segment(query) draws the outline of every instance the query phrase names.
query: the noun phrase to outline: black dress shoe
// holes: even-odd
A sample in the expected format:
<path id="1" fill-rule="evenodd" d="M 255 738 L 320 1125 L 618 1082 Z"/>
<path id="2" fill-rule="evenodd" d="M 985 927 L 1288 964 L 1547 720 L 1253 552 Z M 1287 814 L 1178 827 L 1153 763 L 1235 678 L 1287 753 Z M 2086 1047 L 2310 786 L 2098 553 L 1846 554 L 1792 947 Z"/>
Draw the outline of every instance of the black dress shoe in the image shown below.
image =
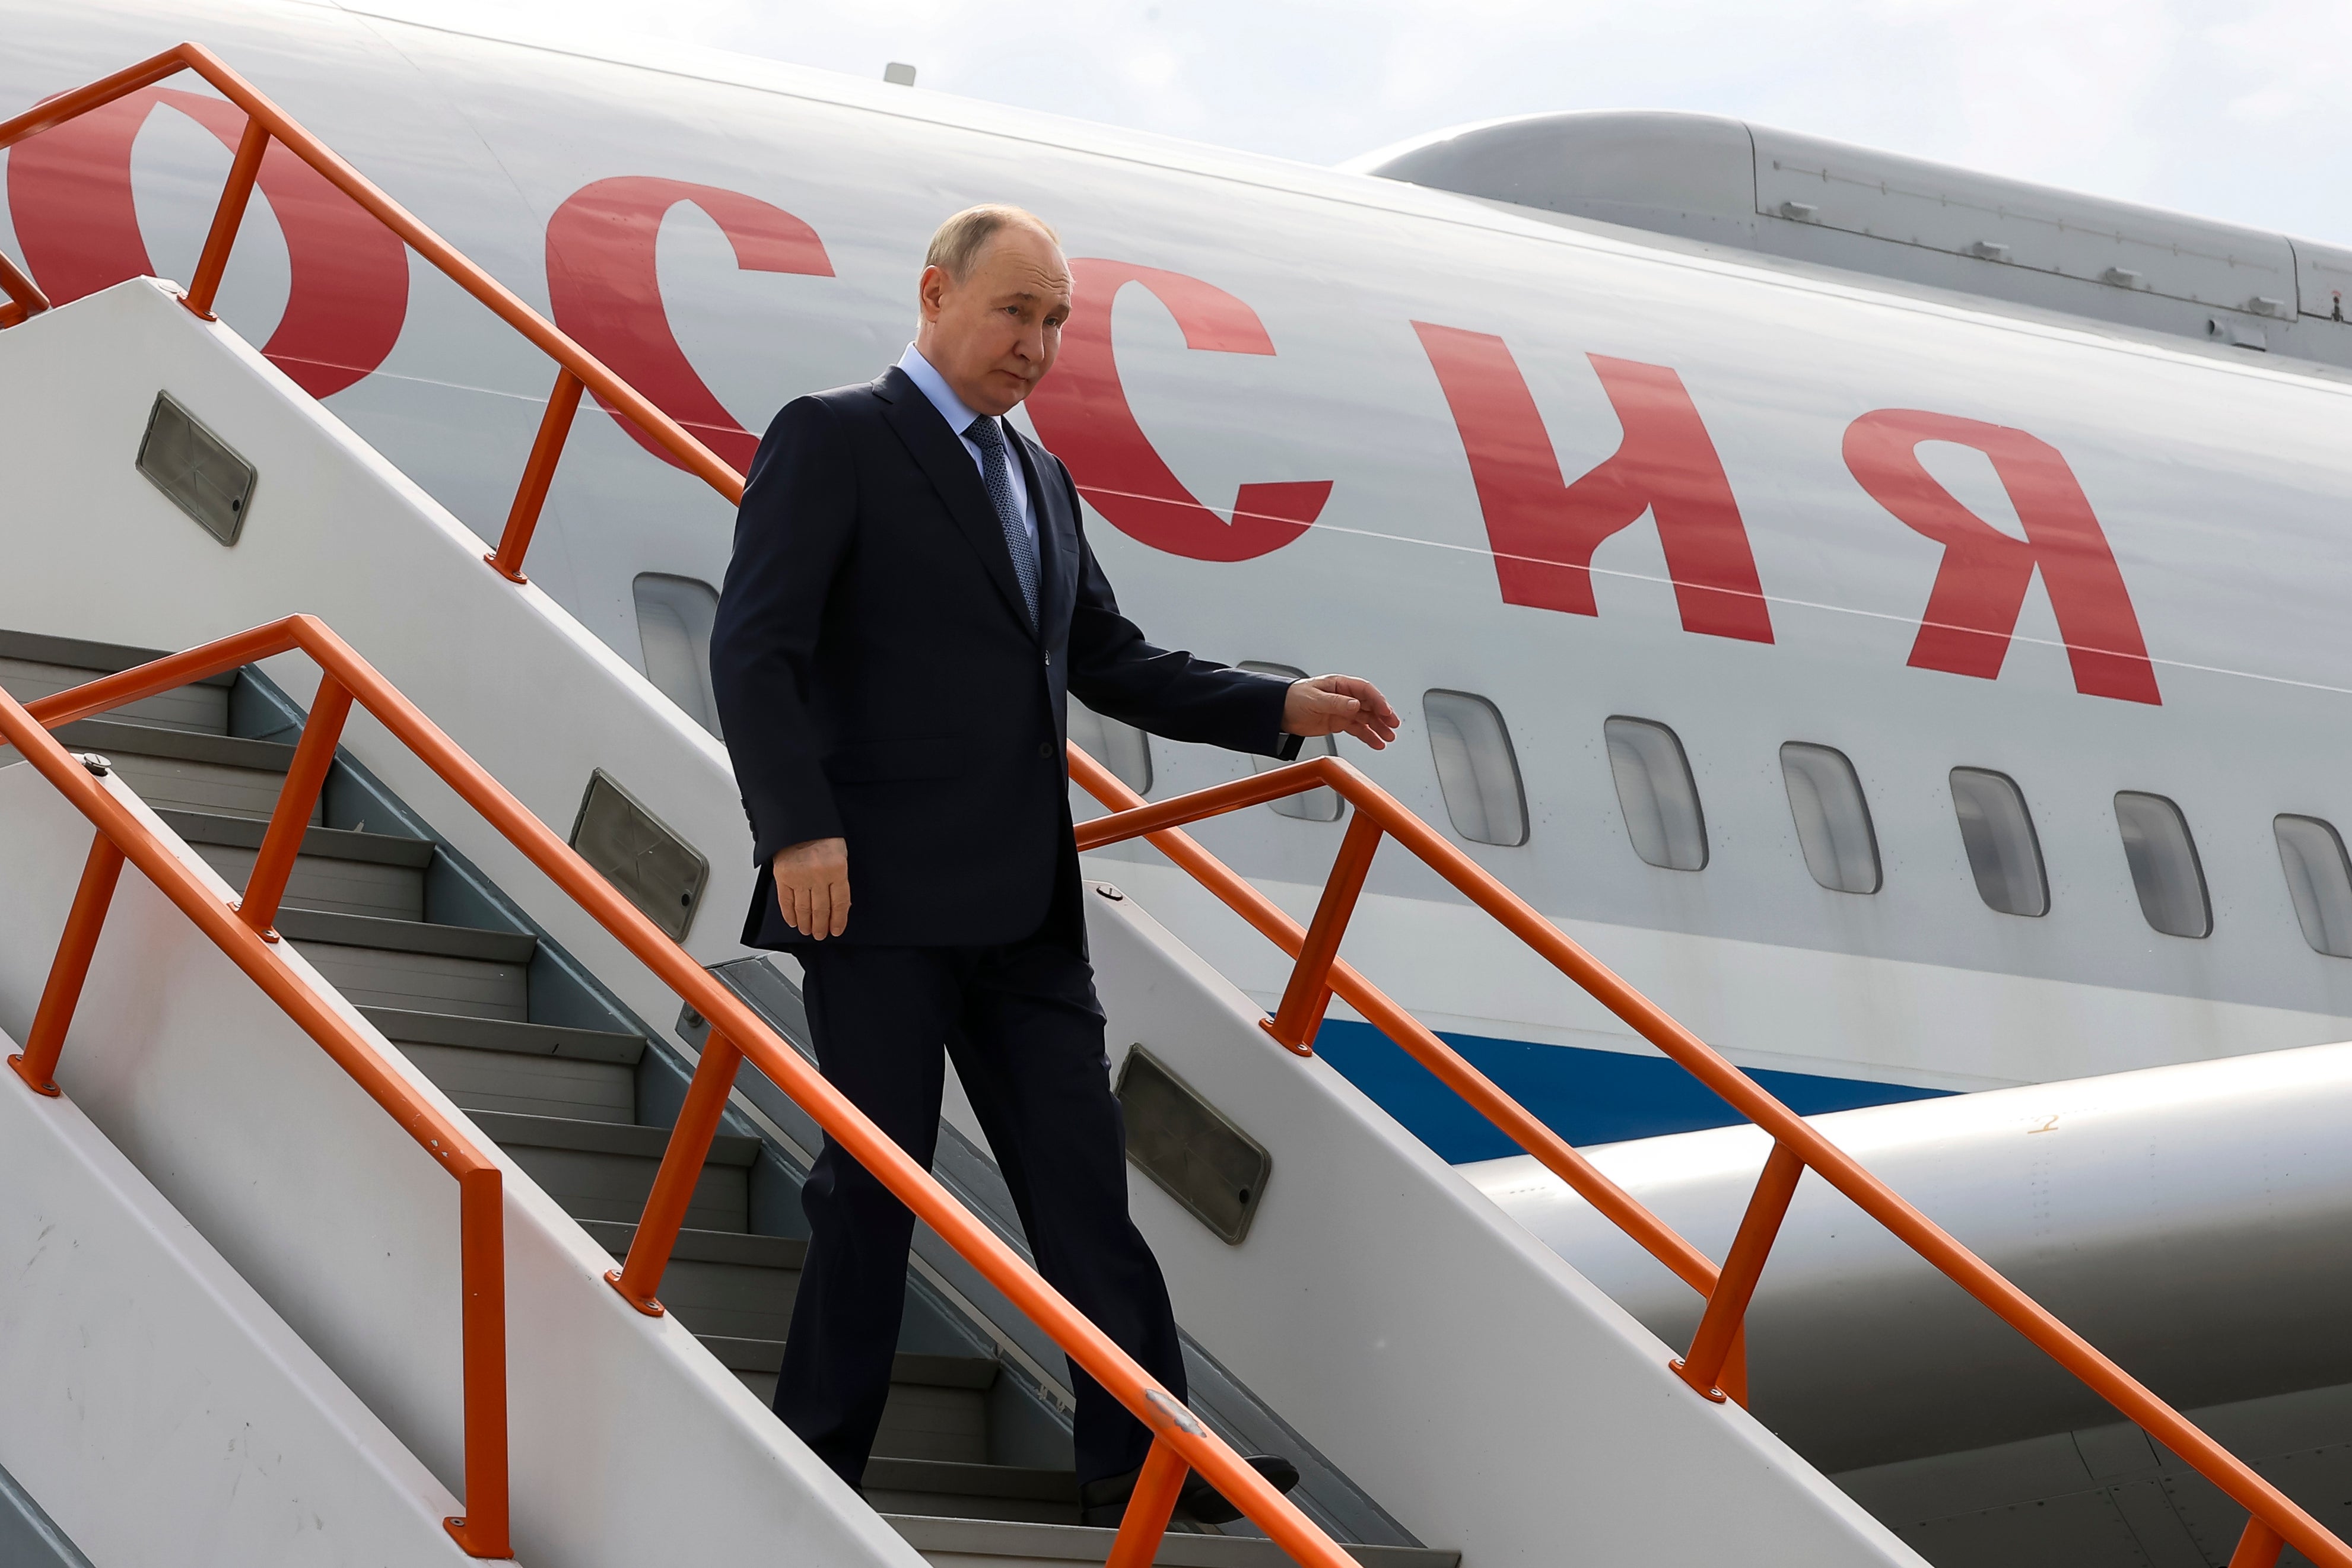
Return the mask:
<path id="1" fill-rule="evenodd" d="M 1082 1522 L 1088 1527 L 1117 1528 L 1122 1521 L 1127 1505 L 1140 1473 L 1139 1469 L 1085 1484 L 1080 1490 Z M 1173 1511 L 1172 1518 L 1207 1524 L 1223 1524 L 1241 1518 L 1241 1511 L 1223 1497 L 1197 1471 L 1188 1471 Z M 1246 1455 L 1244 1461 L 1278 1491 L 1287 1494 L 1299 1481 L 1299 1474 L 1292 1461 L 1279 1456 Z"/>

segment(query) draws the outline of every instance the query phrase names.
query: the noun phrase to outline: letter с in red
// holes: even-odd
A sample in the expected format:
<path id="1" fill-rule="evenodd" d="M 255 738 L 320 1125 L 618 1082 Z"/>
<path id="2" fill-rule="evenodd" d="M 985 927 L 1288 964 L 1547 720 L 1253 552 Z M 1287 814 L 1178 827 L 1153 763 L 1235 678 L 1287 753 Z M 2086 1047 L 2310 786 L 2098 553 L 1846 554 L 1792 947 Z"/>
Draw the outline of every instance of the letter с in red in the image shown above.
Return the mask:
<path id="1" fill-rule="evenodd" d="M 1238 561 L 1262 556 L 1292 542 L 1309 528 L 1330 496 L 1331 481 L 1263 482 L 1241 485 L 1230 522 L 1202 504 L 1162 459 L 1129 405 L 1112 350 L 1112 308 L 1119 289 L 1130 282 L 1146 287 L 1174 316 L 1190 350 L 1272 356 L 1276 350 L 1256 314 L 1237 297 L 1182 274 L 1098 258 L 1072 259 L 1076 304 L 1054 368 L 1026 402 L 1041 440 L 1067 464 L 1083 497 L 1118 530 L 1154 549 L 1203 561 Z"/>
<path id="2" fill-rule="evenodd" d="M 1759 643 L 1774 642 L 1769 614 L 1742 519 L 1713 444 L 1679 376 L 1670 368 L 1588 354 L 1623 431 L 1616 454 L 1570 485 L 1564 485 L 1551 440 L 1507 347 L 1501 338 L 1415 321 L 1414 326 L 1447 399 L 1470 465 L 1505 601 L 1591 616 L 1598 613 L 1591 576 L 1591 557 L 1601 542 L 1649 513 L 1658 531 L 1685 630 Z"/>
<path id="3" fill-rule="evenodd" d="M 28 269 L 54 302 L 62 305 L 131 278 L 157 274 L 139 225 L 131 184 L 132 144 L 158 104 L 186 113 L 233 152 L 246 128 L 245 113 L 224 100 L 161 87 L 142 89 L 28 139 L 9 151 L 7 183 L 10 211 Z M 404 244 L 281 143 L 271 141 L 256 182 L 284 237 L 291 273 L 285 311 L 261 351 L 309 393 L 321 399 L 360 382 L 380 366 L 398 340 L 404 320 L 409 278 Z"/>
<path id="4" fill-rule="evenodd" d="M 740 269 L 828 277 L 835 273 L 821 240 L 808 224 L 762 200 L 722 188 L 655 177 L 621 176 L 593 182 L 570 196 L 549 220 L 545 256 L 551 302 L 557 325 L 740 473 L 748 470 L 759 442 L 721 404 L 688 360 L 668 322 L 656 267 L 662 220 L 673 206 L 689 202 L 705 212 L 728 237 Z M 645 449 L 676 466 L 682 463 L 625 417 L 614 413 L 614 422 Z"/>

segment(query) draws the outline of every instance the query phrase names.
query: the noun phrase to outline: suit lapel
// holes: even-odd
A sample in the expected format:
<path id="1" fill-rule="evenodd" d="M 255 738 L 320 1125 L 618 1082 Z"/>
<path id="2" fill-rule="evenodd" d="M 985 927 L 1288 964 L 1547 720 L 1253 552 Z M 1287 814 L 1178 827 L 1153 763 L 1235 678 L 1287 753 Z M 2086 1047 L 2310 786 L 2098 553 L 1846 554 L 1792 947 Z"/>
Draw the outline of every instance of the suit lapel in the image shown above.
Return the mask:
<path id="1" fill-rule="evenodd" d="M 947 511 L 975 552 L 1009 609 L 1024 630 L 1029 629 L 1029 617 L 1001 523 L 968 451 L 931 402 L 904 372 L 894 366 L 873 387 L 885 404 L 885 416 L 944 501 Z"/>

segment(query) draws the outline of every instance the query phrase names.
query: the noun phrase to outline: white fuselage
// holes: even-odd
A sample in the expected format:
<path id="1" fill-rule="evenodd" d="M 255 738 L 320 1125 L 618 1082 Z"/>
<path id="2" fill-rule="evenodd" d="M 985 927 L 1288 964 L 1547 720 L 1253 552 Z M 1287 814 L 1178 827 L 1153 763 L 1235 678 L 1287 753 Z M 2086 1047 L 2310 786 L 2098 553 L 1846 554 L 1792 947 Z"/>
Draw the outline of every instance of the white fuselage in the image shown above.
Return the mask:
<path id="1" fill-rule="evenodd" d="M 61 8 L 11 0 L 0 113 L 96 78 L 186 37 L 208 44 L 421 217 L 742 463 L 767 418 L 796 393 L 877 375 L 907 341 L 923 243 L 947 212 L 982 199 L 1027 204 L 1060 226 L 1090 326 L 1026 417 L 1089 491 L 1088 533 L 1128 610 L 1157 640 L 1218 658 L 1357 672 L 1382 685 L 1409 717 L 1398 747 L 1346 755 L 1433 822 L 1450 820 L 1422 714 L 1428 690 L 1485 696 L 1506 721 L 1527 804 L 1524 845 L 1465 847 L 1522 894 L 1740 1063 L 1887 1085 L 1966 1090 L 2331 1041 L 2352 1033 L 2352 966 L 2305 943 L 2272 835 L 2281 812 L 2352 823 L 2342 726 L 2352 706 L 2351 570 L 2337 539 L 2352 489 L 2352 379 L 1591 225 L 1544 221 L 1435 192 L 734 57 L 648 47 L 628 57 L 484 40 L 323 6 L 136 3 Z M 293 332 L 290 369 L 405 473 L 488 536 L 500 525 L 551 377 L 547 363 L 425 267 L 320 268 L 341 233 L 288 182 L 254 208 L 223 295 L 223 316 L 258 342 Z M 1988 674 L 1918 665 L 1922 618 L 1948 556 L 1867 489 L 1846 456 L 1855 422 L 1890 409 L 2024 434 L 2062 458 L 2111 551 L 2145 654 L 2143 698 L 2086 693 L 2039 570 Z M 643 656 L 639 576 L 721 581 L 732 521 L 723 502 L 584 409 L 530 556 L 530 577 L 626 657 Z M 1630 435 L 1596 359 L 1672 371 L 1714 454 L 1737 523 L 1673 551 L 1645 512 L 1591 549 L 1590 614 L 1507 584 L 1526 534 L 1496 551 L 1496 451 L 1534 471 L 1538 537 Z M 1375 869 L 1349 956 L 1433 1026 L 1487 1040 L 1623 1052 L 1631 1036 L 1392 849 Z M 230 155 L 218 132 L 163 97 L 120 172 L 87 138 L 69 199 L 12 151 L 0 242 L 49 287 L 129 276 L 109 193 L 126 182 L 152 268 L 188 275 Z M 1612 715 L 1657 721 L 1679 737 L 1705 810 L 1706 868 L 1661 870 L 1633 852 L 1602 729 Z M 1829 892 L 1807 873 L 1779 757 L 1789 740 L 1837 747 L 1866 794 L 1884 872 L 1875 894 Z M 2047 915 L 1997 914 L 1978 895 L 1947 779 L 1955 766 L 2008 774 L 2029 802 L 2048 873 Z M 2120 789 L 2166 796 L 2186 815 L 2210 893 L 2210 936 L 2159 936 L 2143 917 L 2112 802 Z M 1276 955 L 1144 852 L 1096 862 L 1248 989 L 1279 990 Z M 1341 829 L 1257 810 L 1202 828 L 1202 840 L 1297 912 L 1309 908 Z M 1948 500 L 2004 535 L 2031 528 L 1980 447 L 1931 438 L 1918 458 Z M 1155 742 L 1155 797 L 1240 776 L 1246 758 Z M 1525 399 L 1484 369 L 1442 376 L 1431 342 L 1500 339 Z M 1761 598 L 1693 590 L 1745 549 Z M 1550 450 L 1511 444 L 1529 399 Z M 1516 1056 L 1539 1085 L 1549 1055 Z"/>

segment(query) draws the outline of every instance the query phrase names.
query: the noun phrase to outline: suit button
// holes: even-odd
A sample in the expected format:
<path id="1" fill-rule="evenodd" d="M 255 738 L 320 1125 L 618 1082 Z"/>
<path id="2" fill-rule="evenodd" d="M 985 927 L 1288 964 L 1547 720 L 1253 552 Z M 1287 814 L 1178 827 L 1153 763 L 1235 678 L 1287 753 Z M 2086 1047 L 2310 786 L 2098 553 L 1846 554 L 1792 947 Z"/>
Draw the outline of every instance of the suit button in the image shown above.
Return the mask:
<path id="1" fill-rule="evenodd" d="M 1044 659 L 1045 664 L 1050 667 L 1053 663 L 1052 652 L 1048 651 L 1045 654 Z"/>
<path id="2" fill-rule="evenodd" d="M 1052 742 L 1040 742 L 1038 752 L 1041 758 L 1049 759 L 1054 756 L 1054 748 Z"/>

